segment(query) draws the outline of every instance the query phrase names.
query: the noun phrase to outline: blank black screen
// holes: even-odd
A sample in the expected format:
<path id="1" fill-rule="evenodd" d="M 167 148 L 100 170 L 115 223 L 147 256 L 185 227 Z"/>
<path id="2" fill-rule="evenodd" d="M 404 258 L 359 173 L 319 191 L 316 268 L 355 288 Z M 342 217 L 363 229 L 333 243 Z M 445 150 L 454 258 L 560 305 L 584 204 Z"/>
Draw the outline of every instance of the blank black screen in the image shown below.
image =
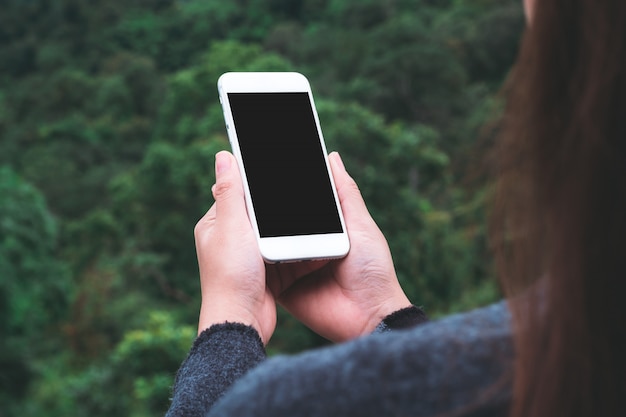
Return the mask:
<path id="1" fill-rule="evenodd" d="M 324 157 L 308 93 L 229 93 L 228 96 L 254 208 L 261 237 L 271 237 L 343 232 L 325 163 Z"/>

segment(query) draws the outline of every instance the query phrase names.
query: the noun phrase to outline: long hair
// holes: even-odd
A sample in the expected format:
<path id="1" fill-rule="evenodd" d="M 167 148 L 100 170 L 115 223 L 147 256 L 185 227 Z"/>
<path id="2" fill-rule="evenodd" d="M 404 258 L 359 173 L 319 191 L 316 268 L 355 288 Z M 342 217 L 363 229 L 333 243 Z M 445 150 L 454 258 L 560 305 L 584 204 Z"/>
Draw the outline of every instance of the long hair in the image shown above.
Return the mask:
<path id="1" fill-rule="evenodd" d="M 626 206 L 626 0 L 537 0 L 531 22 L 525 32 L 517 61 L 505 88 L 506 104 L 501 134 L 496 145 L 497 180 L 491 227 L 491 241 L 494 247 L 498 271 L 513 314 L 516 357 L 514 372 L 512 415 L 516 417 L 563 416 L 626 416 Z"/>

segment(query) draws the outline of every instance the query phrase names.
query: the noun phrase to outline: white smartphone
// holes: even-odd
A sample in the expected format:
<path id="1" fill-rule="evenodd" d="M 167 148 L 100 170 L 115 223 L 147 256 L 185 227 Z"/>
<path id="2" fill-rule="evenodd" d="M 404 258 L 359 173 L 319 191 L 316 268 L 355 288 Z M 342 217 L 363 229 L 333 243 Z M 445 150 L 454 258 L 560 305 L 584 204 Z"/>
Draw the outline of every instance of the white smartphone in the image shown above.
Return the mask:
<path id="1" fill-rule="evenodd" d="M 340 258 L 348 253 L 350 245 L 327 154 L 309 82 L 302 74 L 289 72 L 230 72 L 222 75 L 218 81 L 218 90 L 223 109 L 229 140 L 241 172 L 249 217 L 257 238 L 261 254 L 267 263 L 272 263 L 319 259 Z"/>

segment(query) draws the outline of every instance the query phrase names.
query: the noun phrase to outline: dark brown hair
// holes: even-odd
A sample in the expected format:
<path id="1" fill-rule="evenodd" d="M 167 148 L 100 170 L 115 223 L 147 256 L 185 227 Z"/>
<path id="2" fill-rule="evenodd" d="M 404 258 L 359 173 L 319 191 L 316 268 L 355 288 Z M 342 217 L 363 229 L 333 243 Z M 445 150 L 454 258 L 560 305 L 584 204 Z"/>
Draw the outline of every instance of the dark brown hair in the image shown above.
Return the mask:
<path id="1" fill-rule="evenodd" d="M 532 20 L 524 35 L 519 56 L 505 89 L 506 105 L 502 127 L 496 147 L 498 177 L 491 227 L 491 236 L 499 272 L 513 315 L 516 356 L 512 415 L 516 417 L 563 416 L 626 416 L 626 313 L 626 243 L 626 0 L 537 0 Z"/>

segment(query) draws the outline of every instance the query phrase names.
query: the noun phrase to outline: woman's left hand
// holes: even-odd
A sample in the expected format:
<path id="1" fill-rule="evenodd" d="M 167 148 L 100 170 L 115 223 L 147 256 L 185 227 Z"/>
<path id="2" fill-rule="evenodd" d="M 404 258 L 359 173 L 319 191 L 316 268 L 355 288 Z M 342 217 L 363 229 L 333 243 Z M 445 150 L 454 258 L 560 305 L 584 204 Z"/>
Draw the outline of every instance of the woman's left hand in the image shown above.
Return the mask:
<path id="1" fill-rule="evenodd" d="M 222 151 L 217 154 L 215 163 L 216 183 L 213 187 L 215 202 L 211 208 L 197 224 L 194 231 L 201 283 L 202 301 L 199 321 L 198 334 L 215 323 L 236 322 L 252 326 L 257 330 L 265 345 L 272 335 L 276 325 L 276 307 L 274 297 L 266 286 L 265 267 L 247 214 L 241 177 L 234 157 L 228 152 Z"/>

